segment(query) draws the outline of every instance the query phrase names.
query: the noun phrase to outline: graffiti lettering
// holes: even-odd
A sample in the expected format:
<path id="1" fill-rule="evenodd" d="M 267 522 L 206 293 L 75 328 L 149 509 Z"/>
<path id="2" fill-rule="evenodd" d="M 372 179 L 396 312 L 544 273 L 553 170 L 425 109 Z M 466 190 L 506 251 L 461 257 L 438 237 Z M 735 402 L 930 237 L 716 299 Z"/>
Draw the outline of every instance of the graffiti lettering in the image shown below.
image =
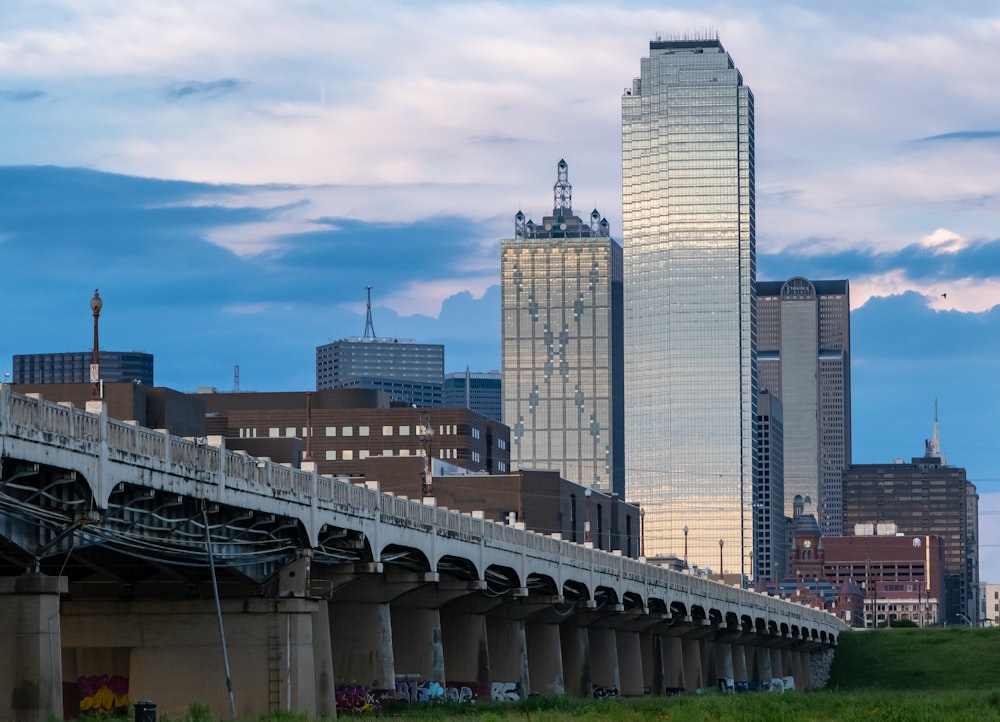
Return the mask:
<path id="1" fill-rule="evenodd" d="M 474 695 L 471 686 L 454 686 L 450 685 L 446 689 L 446 696 L 449 701 L 463 703 L 470 703 L 474 701 Z"/>
<path id="2" fill-rule="evenodd" d="M 129 704 L 128 689 L 129 685 L 128 678 L 118 675 L 97 675 L 86 677 L 78 677 L 78 684 L 81 712 L 113 713 L 118 711 L 127 710 Z"/>
<path id="3" fill-rule="evenodd" d="M 600 699 L 617 698 L 619 695 L 619 689 L 615 686 L 605 686 L 595 685 L 593 688 L 593 697 L 596 699 Z"/>
<path id="4" fill-rule="evenodd" d="M 491 699 L 494 701 L 516 701 L 520 699 L 519 684 L 512 682 L 493 682 L 491 685 Z"/>

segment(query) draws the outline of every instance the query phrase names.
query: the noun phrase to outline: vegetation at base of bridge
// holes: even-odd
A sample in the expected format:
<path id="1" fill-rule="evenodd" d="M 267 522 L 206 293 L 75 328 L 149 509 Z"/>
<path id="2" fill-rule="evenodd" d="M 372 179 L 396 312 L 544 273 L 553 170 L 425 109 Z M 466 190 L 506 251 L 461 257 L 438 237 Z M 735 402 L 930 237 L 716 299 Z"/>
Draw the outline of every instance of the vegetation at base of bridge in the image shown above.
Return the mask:
<path id="1" fill-rule="evenodd" d="M 725 694 L 715 691 L 661 698 L 586 700 L 565 696 L 558 697 L 538 696 L 515 702 L 464 704 L 452 702 L 399 704 L 376 712 L 341 713 L 340 718 L 377 719 L 422 722 L 873 722 L 1000 722 L 1000 690 L 996 670 L 1000 669 L 1000 628 L 986 629 L 952 628 L 912 629 L 857 630 L 840 636 L 828 689 L 804 692 Z M 192 705 L 187 722 L 209 722 L 227 717 L 210 714 L 205 705 Z M 250 722 L 310 722 L 307 717 L 275 713 Z M 161 717 L 159 722 L 182 722 Z"/>

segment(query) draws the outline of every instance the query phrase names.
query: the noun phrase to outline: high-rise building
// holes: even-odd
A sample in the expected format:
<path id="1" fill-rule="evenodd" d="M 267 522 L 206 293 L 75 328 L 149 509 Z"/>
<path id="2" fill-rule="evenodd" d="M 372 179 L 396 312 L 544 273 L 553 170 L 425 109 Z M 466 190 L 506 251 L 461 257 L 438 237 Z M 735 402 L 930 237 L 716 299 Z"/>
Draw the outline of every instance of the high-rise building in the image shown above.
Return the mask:
<path id="1" fill-rule="evenodd" d="M 718 38 L 652 41 L 638 76 L 622 99 L 623 205 L 625 300 L 626 496 L 645 510 L 646 554 L 678 554 L 684 543 L 683 528 L 689 528 L 690 563 L 715 567 L 722 556 L 725 572 L 748 573 L 753 544 L 752 523 L 756 437 L 755 426 L 757 396 L 755 347 L 754 108 L 753 95 Z"/>
<path id="2" fill-rule="evenodd" d="M 911 463 L 871 464 L 854 464 L 847 467 L 843 475 L 844 525 L 847 534 L 878 534 L 881 527 L 909 535 L 938 535 L 941 539 L 943 554 L 945 620 L 954 624 L 977 619 L 979 609 L 978 496 L 975 486 L 966 479 L 966 469 L 947 465 L 934 442 L 928 442 L 925 456 L 912 458 Z"/>
<path id="3" fill-rule="evenodd" d="M 466 407 L 495 420 L 500 421 L 502 417 L 502 375 L 499 371 L 481 372 L 471 372 L 467 368 L 466 372 L 447 373 L 444 378 L 442 405 L 446 407 Z"/>
<path id="4" fill-rule="evenodd" d="M 824 536 L 842 536 L 842 476 L 844 468 L 851 463 L 850 305 L 848 280 L 811 280 L 795 277 L 783 282 L 758 282 L 756 288 L 758 386 L 781 398 L 785 423 L 784 473 L 785 477 L 785 514 L 791 517 L 796 496 L 802 498 L 805 513 L 815 513 Z"/>
<path id="5" fill-rule="evenodd" d="M 755 564 L 750 576 L 755 580 L 780 581 L 785 577 L 787 565 L 787 530 L 784 506 L 784 435 L 783 412 L 781 401 L 763 388 L 758 394 L 757 417 L 759 476 L 754 507 L 754 550 Z"/>
<path id="6" fill-rule="evenodd" d="M 13 355 L 13 384 L 65 384 L 90 382 L 92 351 Z M 101 380 L 108 383 L 140 383 L 147 386 L 154 385 L 154 358 L 152 354 L 136 351 L 125 352 L 99 351 L 99 368 Z"/>
<path id="7" fill-rule="evenodd" d="M 515 237 L 501 242 L 503 419 L 511 429 L 511 461 L 515 468 L 559 470 L 567 480 L 624 496 L 622 322 L 622 248 L 610 235 L 608 222 L 595 209 L 587 222 L 573 214 L 567 162 L 558 161 L 552 214 L 536 224 L 519 211 L 515 216 Z"/>

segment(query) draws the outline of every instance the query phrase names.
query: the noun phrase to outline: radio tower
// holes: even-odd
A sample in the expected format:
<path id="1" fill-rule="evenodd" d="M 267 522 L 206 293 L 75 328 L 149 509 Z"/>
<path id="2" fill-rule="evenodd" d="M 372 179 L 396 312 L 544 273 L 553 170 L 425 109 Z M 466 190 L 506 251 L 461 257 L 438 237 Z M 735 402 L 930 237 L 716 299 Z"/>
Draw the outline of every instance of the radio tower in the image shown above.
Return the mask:
<path id="1" fill-rule="evenodd" d="M 376 337 L 373 326 L 371 303 L 371 295 L 372 285 L 367 285 L 367 303 L 366 324 L 364 334 L 364 338 L 370 338 L 374 339 Z"/>

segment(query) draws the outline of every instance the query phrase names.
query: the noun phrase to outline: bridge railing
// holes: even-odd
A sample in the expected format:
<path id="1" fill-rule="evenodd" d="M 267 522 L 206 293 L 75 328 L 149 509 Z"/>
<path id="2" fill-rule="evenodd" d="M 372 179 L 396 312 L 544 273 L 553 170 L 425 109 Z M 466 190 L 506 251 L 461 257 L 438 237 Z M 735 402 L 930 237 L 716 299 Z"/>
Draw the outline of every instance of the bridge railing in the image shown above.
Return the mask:
<path id="1" fill-rule="evenodd" d="M 748 593 L 733 589 L 723 592 L 715 581 L 666 569 L 587 546 L 392 495 L 334 477 L 315 474 L 208 444 L 206 439 L 187 439 L 139 426 L 134 423 L 106 419 L 106 439 L 108 453 L 126 462 L 204 482 L 214 478 L 262 496 L 278 494 L 285 500 L 306 505 L 316 502 L 357 516 L 392 524 L 412 527 L 518 551 L 526 550 L 600 573 L 681 590 L 690 596 L 714 599 Z M 101 441 L 102 417 L 64 404 L 49 403 L 36 394 L 19 396 L 0 384 L 0 395 L 6 401 L 0 408 L 0 432 L 20 434 L 56 434 L 74 442 L 81 452 L 94 454 L 93 443 Z M 779 601 L 760 596 L 757 605 L 777 608 Z"/>

